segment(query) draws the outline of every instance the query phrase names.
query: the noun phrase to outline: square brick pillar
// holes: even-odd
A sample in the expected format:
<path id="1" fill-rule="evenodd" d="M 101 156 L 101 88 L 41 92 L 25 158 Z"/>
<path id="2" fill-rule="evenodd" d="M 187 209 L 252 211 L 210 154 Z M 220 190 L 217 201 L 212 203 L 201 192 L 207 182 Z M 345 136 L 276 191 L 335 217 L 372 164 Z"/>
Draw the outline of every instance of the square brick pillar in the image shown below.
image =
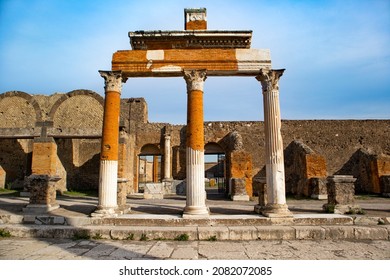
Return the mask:
<path id="1" fill-rule="evenodd" d="M 32 158 L 32 174 L 25 178 L 26 191 L 30 193 L 29 203 L 23 210 L 24 212 L 39 213 L 45 213 L 60 207 L 56 201 L 56 182 L 62 179 L 56 175 L 57 171 L 57 145 L 52 137 L 41 137 L 34 139 Z"/>
<path id="2" fill-rule="evenodd" d="M 354 199 L 355 192 L 355 188 L 354 183 L 357 179 L 352 176 L 346 175 L 336 175 L 328 177 L 327 183 L 328 199 L 328 204 L 323 205 L 323 209 L 327 212 L 333 212 L 339 214 L 344 214 L 352 211 L 356 212 L 361 210 L 359 206 L 355 204 L 355 197 Z"/>

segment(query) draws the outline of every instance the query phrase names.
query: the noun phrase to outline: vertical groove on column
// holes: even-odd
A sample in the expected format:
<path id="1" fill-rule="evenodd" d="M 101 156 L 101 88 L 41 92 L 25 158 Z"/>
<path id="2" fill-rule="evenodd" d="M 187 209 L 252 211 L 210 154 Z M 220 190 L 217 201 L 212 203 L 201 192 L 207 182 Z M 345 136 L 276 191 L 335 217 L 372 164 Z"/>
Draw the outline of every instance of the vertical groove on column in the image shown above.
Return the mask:
<path id="1" fill-rule="evenodd" d="M 116 161 L 102 160 L 100 164 L 100 172 L 99 193 L 100 199 L 99 204 L 99 208 L 103 209 L 108 208 L 113 208 L 117 207 L 117 182 L 118 162 Z"/>

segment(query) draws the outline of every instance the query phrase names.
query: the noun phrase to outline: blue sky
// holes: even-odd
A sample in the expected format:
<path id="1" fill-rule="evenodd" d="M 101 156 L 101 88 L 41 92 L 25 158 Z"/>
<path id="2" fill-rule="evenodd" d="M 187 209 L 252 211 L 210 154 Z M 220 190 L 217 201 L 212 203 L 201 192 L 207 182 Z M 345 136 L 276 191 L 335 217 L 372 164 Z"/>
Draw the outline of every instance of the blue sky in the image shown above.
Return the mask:
<path id="1" fill-rule="evenodd" d="M 103 95 L 104 80 L 98 75 L 98 70 L 110 70 L 112 53 L 118 50 L 130 49 L 128 31 L 143 30 L 183 30 L 183 8 L 207 7 L 208 29 L 237 30 L 253 30 L 252 47 L 270 49 L 274 69 L 287 68 L 280 82 L 280 96 L 282 119 L 390 119 L 390 0 L 286 1 L 259 0 L 253 1 L 201 1 L 167 0 L 163 1 L 99 0 L 0 0 L 0 93 L 17 89 L 32 94 L 52 94 L 56 92 L 68 92 L 75 89 L 91 89 Z M 253 77 L 209 77 L 205 83 L 205 120 L 263 120 L 261 84 Z M 149 106 L 149 120 L 153 122 L 167 122 L 181 124 L 186 123 L 186 88 L 184 78 L 137 78 L 128 80 L 123 86 L 122 97 L 145 97 Z"/>

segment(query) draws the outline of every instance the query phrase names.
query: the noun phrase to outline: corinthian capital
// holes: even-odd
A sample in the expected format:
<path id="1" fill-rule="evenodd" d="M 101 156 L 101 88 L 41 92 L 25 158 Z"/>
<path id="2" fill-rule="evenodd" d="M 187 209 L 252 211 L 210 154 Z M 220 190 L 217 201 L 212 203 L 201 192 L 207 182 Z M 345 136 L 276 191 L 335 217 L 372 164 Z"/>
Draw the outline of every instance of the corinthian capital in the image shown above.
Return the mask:
<path id="1" fill-rule="evenodd" d="M 120 94 L 122 87 L 122 76 L 121 71 L 102 71 L 100 70 L 99 72 L 102 77 L 104 78 L 105 82 L 105 91 L 112 91 L 119 92 Z"/>
<path id="2" fill-rule="evenodd" d="M 262 68 L 258 76 L 256 76 L 256 79 L 261 82 L 263 88 L 263 92 L 266 92 L 274 90 L 279 90 L 279 87 L 278 82 L 280 78 L 283 74 L 285 70 L 285 69 L 274 70 L 270 69 L 266 69 Z"/>
<path id="3" fill-rule="evenodd" d="M 206 76 L 206 71 L 205 69 L 203 70 L 185 70 L 183 71 L 184 75 L 184 78 L 187 84 L 187 92 L 192 92 L 190 91 L 196 90 L 203 91 L 204 83 L 207 77 Z"/>

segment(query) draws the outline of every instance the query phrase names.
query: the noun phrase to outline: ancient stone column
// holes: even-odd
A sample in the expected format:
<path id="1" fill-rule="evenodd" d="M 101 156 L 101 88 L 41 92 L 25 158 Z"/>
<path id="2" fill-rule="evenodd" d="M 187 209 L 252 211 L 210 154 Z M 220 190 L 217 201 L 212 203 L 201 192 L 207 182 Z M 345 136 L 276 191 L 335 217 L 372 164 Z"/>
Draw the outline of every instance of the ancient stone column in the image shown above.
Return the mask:
<path id="1" fill-rule="evenodd" d="M 157 179 L 159 179 L 158 175 L 159 171 L 158 156 L 154 155 L 153 158 L 153 162 L 152 175 L 152 179 L 154 183 L 156 183 L 160 181 Z"/>
<path id="2" fill-rule="evenodd" d="M 183 216 L 201 216 L 209 214 L 209 210 L 205 204 L 206 197 L 204 181 L 204 132 L 203 109 L 203 88 L 206 77 L 206 70 L 184 70 L 184 78 L 187 84 L 187 92 L 188 96 L 187 103 L 187 117 L 186 140 L 186 188 L 187 198 Z"/>
<path id="3" fill-rule="evenodd" d="M 100 75 L 105 79 L 105 98 L 103 124 L 102 138 L 100 160 L 99 196 L 99 200 L 97 209 L 94 214 L 97 215 L 114 215 L 117 207 L 117 195 L 118 161 L 119 124 L 120 102 L 121 87 L 122 81 L 121 71 L 99 71 Z"/>
<path id="4" fill-rule="evenodd" d="M 164 180 L 168 180 L 172 178 L 171 171 L 171 139 L 170 135 L 165 135 L 164 142 Z"/>
<path id="5" fill-rule="evenodd" d="M 128 213 L 131 211 L 131 207 L 127 203 L 127 199 L 128 185 L 129 179 L 127 178 L 128 174 L 128 149 L 127 147 L 128 137 L 127 133 L 122 129 L 119 136 L 118 159 L 118 167 L 117 190 L 117 203 L 119 212 L 124 213 Z"/>
<path id="6" fill-rule="evenodd" d="M 283 143 L 281 133 L 281 123 L 279 99 L 279 87 L 278 82 L 284 71 L 284 69 L 280 70 L 260 69 L 260 74 L 255 78 L 262 83 L 264 114 L 265 138 L 265 150 L 266 174 L 267 196 L 268 202 L 262 213 L 264 215 L 270 217 L 291 217 L 292 213 L 288 209 L 286 202 L 285 189 L 285 177 L 283 151 Z"/>

